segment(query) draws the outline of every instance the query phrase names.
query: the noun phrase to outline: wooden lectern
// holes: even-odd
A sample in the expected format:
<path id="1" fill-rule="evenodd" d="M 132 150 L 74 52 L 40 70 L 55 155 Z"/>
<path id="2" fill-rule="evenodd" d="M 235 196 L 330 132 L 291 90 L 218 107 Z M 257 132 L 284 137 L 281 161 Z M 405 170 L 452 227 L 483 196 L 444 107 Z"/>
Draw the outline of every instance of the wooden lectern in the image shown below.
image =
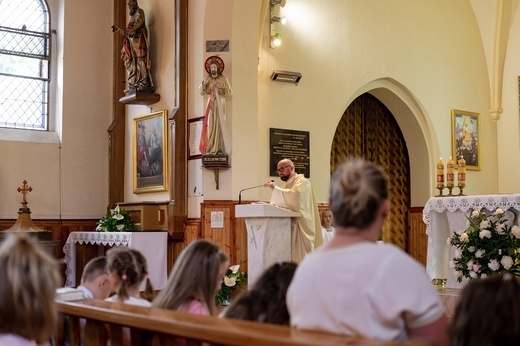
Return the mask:
<path id="1" fill-rule="evenodd" d="M 264 203 L 252 203 L 254 204 L 235 205 L 235 216 L 245 218 L 248 240 L 248 285 L 251 285 L 260 276 L 263 271 L 276 262 L 285 261 L 291 261 L 291 218 L 300 216 L 300 214 L 287 209 Z"/>

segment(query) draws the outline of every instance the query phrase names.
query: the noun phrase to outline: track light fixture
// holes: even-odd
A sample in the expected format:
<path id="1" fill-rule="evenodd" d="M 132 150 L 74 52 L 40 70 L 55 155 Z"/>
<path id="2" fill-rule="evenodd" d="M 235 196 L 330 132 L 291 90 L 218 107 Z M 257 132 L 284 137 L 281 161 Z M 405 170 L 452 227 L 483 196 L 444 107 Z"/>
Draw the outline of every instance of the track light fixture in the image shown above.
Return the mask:
<path id="1" fill-rule="evenodd" d="M 270 48 L 275 48 L 281 45 L 282 42 L 281 37 L 276 31 L 276 23 L 280 23 L 281 25 L 285 25 L 287 21 L 286 18 L 279 15 L 279 10 L 277 14 L 276 6 L 284 7 L 286 3 L 286 0 L 270 0 Z"/>
<path id="2" fill-rule="evenodd" d="M 281 25 L 285 25 L 287 23 L 287 19 L 284 17 L 272 16 L 271 19 L 271 24 L 276 23 L 274 22 L 279 22 Z"/>
<path id="3" fill-rule="evenodd" d="M 280 5 L 280 7 L 284 8 L 286 4 L 286 0 L 271 0 L 271 6 Z"/>
<path id="4" fill-rule="evenodd" d="M 280 35 L 277 32 L 275 35 L 271 36 L 271 41 L 270 46 L 271 48 L 275 48 L 280 46 L 282 42 Z"/>

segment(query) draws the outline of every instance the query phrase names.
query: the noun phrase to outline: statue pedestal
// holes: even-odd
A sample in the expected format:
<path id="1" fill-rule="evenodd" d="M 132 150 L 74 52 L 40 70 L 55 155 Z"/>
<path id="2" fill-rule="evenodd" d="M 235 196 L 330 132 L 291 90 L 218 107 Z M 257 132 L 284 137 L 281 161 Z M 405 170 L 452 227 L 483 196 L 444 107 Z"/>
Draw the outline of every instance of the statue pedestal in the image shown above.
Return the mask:
<path id="1" fill-rule="evenodd" d="M 263 271 L 275 263 L 283 261 L 291 261 L 291 218 L 299 216 L 301 214 L 289 210 L 272 205 L 266 204 L 235 205 L 235 216 L 245 218 L 248 238 L 248 285 L 253 284 Z"/>
<path id="2" fill-rule="evenodd" d="M 136 92 L 134 93 L 130 93 L 127 95 L 119 99 L 119 103 L 120 102 L 124 104 L 134 104 L 147 105 L 156 103 L 160 101 L 160 94 L 141 92 Z"/>

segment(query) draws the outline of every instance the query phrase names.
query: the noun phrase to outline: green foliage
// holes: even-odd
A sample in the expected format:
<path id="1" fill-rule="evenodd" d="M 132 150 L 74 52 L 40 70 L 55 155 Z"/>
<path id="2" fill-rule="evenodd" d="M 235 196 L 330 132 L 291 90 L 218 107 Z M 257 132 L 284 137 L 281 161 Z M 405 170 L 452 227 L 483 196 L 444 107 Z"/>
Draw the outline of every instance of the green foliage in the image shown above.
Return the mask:
<path id="1" fill-rule="evenodd" d="M 227 301 L 233 292 L 233 291 L 238 290 L 243 291 L 243 285 L 246 281 L 247 277 L 247 273 L 241 272 L 239 270 L 240 265 L 234 265 L 229 268 L 226 272 L 222 280 L 220 290 L 216 293 L 215 297 L 216 305 L 219 306 L 226 301 Z"/>
<path id="2" fill-rule="evenodd" d="M 135 230 L 135 225 L 132 220 L 131 216 L 129 212 L 123 209 L 120 209 L 118 205 L 115 209 L 112 209 L 110 215 L 105 216 L 97 223 L 98 225 L 95 231 L 104 232 L 126 232 Z"/>

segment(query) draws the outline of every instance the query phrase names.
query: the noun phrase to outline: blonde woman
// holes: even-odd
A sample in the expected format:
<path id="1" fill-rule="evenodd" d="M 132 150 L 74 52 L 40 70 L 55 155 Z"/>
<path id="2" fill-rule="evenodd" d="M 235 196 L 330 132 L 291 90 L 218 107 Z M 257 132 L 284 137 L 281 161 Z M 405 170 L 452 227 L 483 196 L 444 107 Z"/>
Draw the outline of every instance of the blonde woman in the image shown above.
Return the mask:
<path id="1" fill-rule="evenodd" d="M 221 251 L 218 245 L 212 242 L 200 239 L 189 244 L 182 252 L 176 262 L 171 272 L 166 286 L 153 301 L 153 306 L 168 309 L 186 312 L 199 315 L 216 315 L 216 310 L 215 295 L 219 288 L 223 277 L 229 265 L 227 256 Z"/>
<path id="2" fill-rule="evenodd" d="M 28 235 L 21 233 L 13 233 L 6 238 L 0 248 L 0 345 L 21 346 L 41 344 L 48 345 L 57 324 L 58 313 L 55 303 L 56 288 L 60 287 L 61 281 L 56 262 L 40 248 Z"/>
<path id="3" fill-rule="evenodd" d="M 376 241 L 380 238 L 382 227 L 390 211 L 387 177 L 381 167 L 363 160 L 352 160 L 340 166 L 332 177 L 330 191 L 330 204 L 334 217 L 336 234 L 333 239 L 306 257 L 299 266 L 287 293 L 287 304 L 291 319 L 291 325 L 303 329 L 314 329 L 374 339 L 404 341 L 417 338 L 436 345 L 447 345 L 447 325 L 444 308 L 422 265 L 417 262 L 400 249 L 392 245 L 377 245 Z"/>

